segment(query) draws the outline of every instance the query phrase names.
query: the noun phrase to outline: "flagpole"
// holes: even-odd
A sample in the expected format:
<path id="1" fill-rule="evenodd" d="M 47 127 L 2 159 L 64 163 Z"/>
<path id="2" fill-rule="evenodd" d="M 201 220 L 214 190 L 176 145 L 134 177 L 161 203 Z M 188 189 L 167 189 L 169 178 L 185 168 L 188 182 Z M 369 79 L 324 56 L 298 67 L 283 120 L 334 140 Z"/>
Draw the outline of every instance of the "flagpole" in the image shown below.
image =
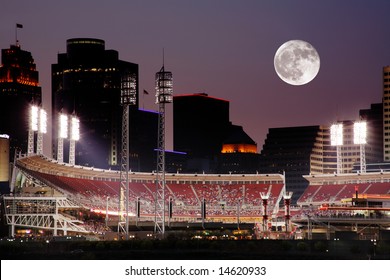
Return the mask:
<path id="1" fill-rule="evenodd" d="M 16 23 L 15 30 L 15 42 L 16 46 L 19 46 L 18 41 L 17 32 L 18 28 L 23 28 L 23 25 L 21 24 Z"/>

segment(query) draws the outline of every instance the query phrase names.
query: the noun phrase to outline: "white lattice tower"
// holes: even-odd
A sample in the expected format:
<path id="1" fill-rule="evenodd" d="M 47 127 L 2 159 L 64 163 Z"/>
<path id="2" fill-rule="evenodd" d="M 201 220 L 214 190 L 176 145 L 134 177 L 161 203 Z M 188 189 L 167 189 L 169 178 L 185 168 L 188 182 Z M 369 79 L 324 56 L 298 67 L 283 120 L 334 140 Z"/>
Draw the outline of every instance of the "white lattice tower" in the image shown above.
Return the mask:
<path id="1" fill-rule="evenodd" d="M 165 183 L 166 185 L 165 176 L 165 103 L 172 103 L 172 96 L 173 92 L 172 81 L 172 73 L 165 71 L 164 66 L 163 66 L 160 71 L 156 73 L 156 103 L 159 104 L 158 129 L 157 167 L 156 172 L 156 183 L 155 206 L 155 233 L 160 235 L 161 238 L 164 238 L 165 230 L 165 216 L 166 212 L 165 201 Z"/>
<path id="2" fill-rule="evenodd" d="M 129 149 L 130 145 L 129 140 L 129 114 L 131 105 L 136 105 L 137 96 L 136 79 L 135 73 L 125 72 L 121 78 L 121 104 L 123 108 L 122 121 L 122 144 L 120 170 L 120 179 L 119 202 L 119 209 L 118 234 L 121 228 L 125 233 L 125 237 L 127 241 L 129 238 L 129 181 L 130 183 L 129 174 L 130 167 L 129 164 Z"/>

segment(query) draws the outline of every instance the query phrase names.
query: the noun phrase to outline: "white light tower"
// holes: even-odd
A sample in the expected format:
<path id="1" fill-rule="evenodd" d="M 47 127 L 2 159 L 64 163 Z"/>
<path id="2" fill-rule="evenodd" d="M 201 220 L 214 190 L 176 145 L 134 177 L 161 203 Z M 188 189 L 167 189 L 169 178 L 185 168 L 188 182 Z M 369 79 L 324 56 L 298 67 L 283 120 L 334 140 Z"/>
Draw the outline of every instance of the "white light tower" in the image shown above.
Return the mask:
<path id="1" fill-rule="evenodd" d="M 80 127 L 80 123 L 79 119 L 75 116 L 73 116 L 71 117 L 70 126 L 70 140 L 69 159 L 69 164 L 74 165 L 75 165 L 75 152 L 76 140 L 77 142 L 80 138 L 80 133 L 79 129 Z"/>
<path id="2" fill-rule="evenodd" d="M 359 121 L 361 122 L 355 122 L 354 125 L 354 144 L 356 144 L 360 145 L 360 169 L 361 173 L 365 173 L 366 171 L 366 164 L 365 149 L 365 145 L 367 142 L 366 137 L 367 139 L 367 123 L 363 121 Z"/>
<path id="3" fill-rule="evenodd" d="M 47 114 L 45 110 L 41 108 L 40 110 L 39 108 L 39 123 L 37 141 L 37 154 L 43 154 L 43 134 L 46 134 L 47 132 Z"/>
<path id="4" fill-rule="evenodd" d="M 156 103 L 159 104 L 158 127 L 158 146 L 157 150 L 156 191 L 155 225 L 155 232 L 161 235 L 161 238 L 164 238 L 165 230 L 165 157 L 165 103 L 172 103 L 173 99 L 173 87 L 172 72 L 165 71 L 163 62 L 163 65 L 160 71 L 156 73 Z"/>
<path id="5" fill-rule="evenodd" d="M 130 143 L 129 139 L 130 135 L 130 127 L 129 123 L 130 107 L 137 105 L 137 77 L 134 73 L 126 71 L 121 78 L 121 104 L 123 109 L 122 116 L 122 130 L 121 165 L 120 173 L 119 208 L 118 235 L 121 229 L 124 231 L 126 240 L 129 240 L 129 198 L 130 192 L 129 187 L 130 179 L 129 175 L 130 165 L 129 157 Z"/>
<path id="6" fill-rule="evenodd" d="M 331 144 L 332 146 L 336 146 L 337 152 L 337 174 L 343 173 L 342 172 L 342 162 L 341 147 L 343 144 L 343 124 L 339 123 L 338 124 L 334 124 L 332 125 L 330 130 Z"/>
<path id="7" fill-rule="evenodd" d="M 63 114 L 60 114 L 59 121 L 59 135 L 58 139 L 57 156 L 57 160 L 59 163 L 63 163 L 63 142 L 68 136 L 68 116 Z"/>
<path id="8" fill-rule="evenodd" d="M 33 105 L 30 109 L 30 122 L 28 136 L 28 149 L 27 153 L 29 157 L 30 156 L 33 154 L 34 154 L 34 135 L 35 131 L 38 131 L 39 125 L 38 121 L 39 117 L 39 109 L 37 106 Z"/>

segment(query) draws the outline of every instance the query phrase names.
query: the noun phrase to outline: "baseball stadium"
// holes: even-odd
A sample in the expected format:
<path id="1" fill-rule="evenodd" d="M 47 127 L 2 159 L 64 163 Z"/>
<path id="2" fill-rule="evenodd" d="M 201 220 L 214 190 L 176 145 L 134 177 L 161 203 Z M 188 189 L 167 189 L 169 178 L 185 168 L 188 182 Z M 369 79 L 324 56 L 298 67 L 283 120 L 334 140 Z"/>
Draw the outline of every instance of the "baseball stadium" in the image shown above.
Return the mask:
<path id="1" fill-rule="evenodd" d="M 313 175 L 303 176 L 310 182 L 308 187 L 295 205 L 290 204 L 291 193 L 287 192 L 283 174 L 193 174 L 167 173 L 165 179 L 165 201 L 164 220 L 165 234 L 187 231 L 194 233 L 193 238 L 220 238 L 221 228 L 229 231 L 229 239 L 324 239 L 347 238 L 358 240 L 371 240 L 388 239 L 390 231 L 390 172 L 374 172 L 345 174 Z M 3 216 L 10 236 L 32 236 L 46 238 L 58 238 L 72 236 L 83 236 L 97 240 L 112 240 L 130 238 L 156 238 L 156 173 L 129 172 L 129 180 L 128 211 L 122 211 L 120 199 L 120 171 L 99 169 L 61 163 L 42 155 L 20 156 L 15 161 L 11 186 L 11 195 L 3 195 L 2 208 Z M 128 223 L 128 232 L 124 227 L 126 219 Z"/>

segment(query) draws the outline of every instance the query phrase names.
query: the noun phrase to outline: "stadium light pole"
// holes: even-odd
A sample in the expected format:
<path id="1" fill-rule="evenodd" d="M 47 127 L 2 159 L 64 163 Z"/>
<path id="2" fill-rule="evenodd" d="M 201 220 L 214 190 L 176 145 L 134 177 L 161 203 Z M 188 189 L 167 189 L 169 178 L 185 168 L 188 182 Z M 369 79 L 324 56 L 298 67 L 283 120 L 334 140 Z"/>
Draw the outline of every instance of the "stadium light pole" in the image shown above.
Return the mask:
<path id="1" fill-rule="evenodd" d="M 129 142 L 130 128 L 129 122 L 130 106 L 137 106 L 137 79 L 136 74 L 128 71 L 125 71 L 121 78 L 121 105 L 123 110 L 122 113 L 122 139 L 120 171 L 119 209 L 118 234 L 120 229 L 123 229 L 125 233 L 125 239 L 129 241 L 129 194 L 130 196 L 129 184 L 130 180 L 129 175 L 130 165 L 129 158 L 130 140 Z"/>
<path id="2" fill-rule="evenodd" d="M 173 102 L 173 85 L 172 72 L 166 71 L 165 70 L 163 61 L 163 65 L 159 72 L 156 73 L 156 93 L 155 95 L 157 104 L 159 104 L 158 127 L 158 142 L 157 157 L 156 180 L 155 217 L 155 225 L 154 232 L 160 234 L 161 238 L 164 238 L 165 232 L 165 203 L 166 205 L 165 196 L 165 184 L 166 186 L 165 177 L 165 104 Z"/>
<path id="3" fill-rule="evenodd" d="M 74 165 L 75 165 L 75 156 L 76 140 L 77 142 L 80 138 L 80 123 L 79 119 L 75 116 L 74 115 L 71 117 L 70 126 L 70 140 L 69 159 L 69 164 Z"/>
<path id="4" fill-rule="evenodd" d="M 359 121 L 354 123 L 354 144 L 356 144 L 360 145 L 360 172 L 365 174 L 366 170 L 366 164 L 365 149 L 365 145 L 367 142 L 367 123 L 363 121 Z"/>
<path id="5" fill-rule="evenodd" d="M 63 163 L 63 142 L 68 136 L 68 116 L 64 114 L 60 114 L 59 119 L 59 133 L 57 151 L 57 159 L 58 163 Z"/>
<path id="6" fill-rule="evenodd" d="M 336 154 L 337 160 L 337 174 L 341 174 L 342 172 L 342 160 L 341 147 L 343 144 L 343 124 L 339 123 L 337 124 L 333 124 L 330 129 L 330 133 L 331 143 L 332 146 L 336 146 L 337 156 Z"/>
<path id="7" fill-rule="evenodd" d="M 37 141 L 37 154 L 41 155 L 42 153 L 43 155 L 43 134 L 46 134 L 47 132 L 47 114 L 45 110 L 41 108 L 39 110 L 39 123 Z"/>
<path id="8" fill-rule="evenodd" d="M 37 130 L 38 132 L 39 125 L 38 121 L 39 115 L 39 109 L 37 106 L 33 105 L 30 108 L 30 119 L 29 123 L 30 123 L 29 127 L 28 136 L 28 148 L 27 155 L 30 156 L 34 154 L 34 135 Z"/>

